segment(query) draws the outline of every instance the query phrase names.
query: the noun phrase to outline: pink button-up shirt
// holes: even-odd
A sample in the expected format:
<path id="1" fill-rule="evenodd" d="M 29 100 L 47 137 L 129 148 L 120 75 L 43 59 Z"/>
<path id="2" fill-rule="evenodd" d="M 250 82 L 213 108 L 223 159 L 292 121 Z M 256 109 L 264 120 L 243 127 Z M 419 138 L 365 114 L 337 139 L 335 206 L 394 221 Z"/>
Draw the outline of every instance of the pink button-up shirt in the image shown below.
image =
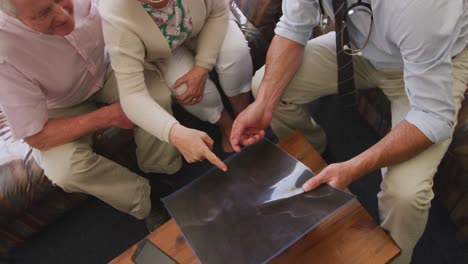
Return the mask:
<path id="1" fill-rule="evenodd" d="M 42 130 L 48 118 L 47 110 L 52 109 L 69 107 L 81 103 L 102 87 L 108 62 L 103 42 L 101 20 L 97 7 L 91 0 L 75 0 L 75 15 L 76 29 L 69 35 L 64 37 L 47 35 L 33 31 L 18 20 L 0 12 L 0 105 L 6 116 L 14 137 L 20 139 L 36 134 Z"/>

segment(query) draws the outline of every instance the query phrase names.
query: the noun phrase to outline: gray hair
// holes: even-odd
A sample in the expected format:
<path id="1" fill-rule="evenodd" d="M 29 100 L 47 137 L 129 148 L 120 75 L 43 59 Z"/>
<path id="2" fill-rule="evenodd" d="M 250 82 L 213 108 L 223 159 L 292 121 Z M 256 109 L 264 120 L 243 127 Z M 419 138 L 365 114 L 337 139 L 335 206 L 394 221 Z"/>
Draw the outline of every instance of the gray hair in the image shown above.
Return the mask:
<path id="1" fill-rule="evenodd" d="M 2 11 L 7 14 L 11 16 L 16 16 L 16 10 L 14 6 L 10 3 L 10 0 L 0 0 L 0 11 Z"/>

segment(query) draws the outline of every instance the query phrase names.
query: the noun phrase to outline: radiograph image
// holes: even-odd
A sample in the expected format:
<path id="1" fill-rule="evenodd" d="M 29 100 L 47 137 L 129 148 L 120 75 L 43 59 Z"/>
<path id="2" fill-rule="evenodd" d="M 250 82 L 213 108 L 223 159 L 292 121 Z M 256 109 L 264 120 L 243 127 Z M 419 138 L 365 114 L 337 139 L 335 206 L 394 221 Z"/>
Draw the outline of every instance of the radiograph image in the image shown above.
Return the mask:
<path id="1" fill-rule="evenodd" d="M 229 168 L 228 173 L 214 168 L 187 186 L 163 200 L 201 264 L 237 263 L 253 264 L 264 263 L 276 256 L 310 231 L 319 223 L 355 197 L 350 194 L 325 185 L 309 193 L 302 193 L 301 185 L 315 175 L 306 166 L 270 142 L 265 140 L 253 146 L 246 148 L 240 153 L 230 157 L 225 161 Z"/>

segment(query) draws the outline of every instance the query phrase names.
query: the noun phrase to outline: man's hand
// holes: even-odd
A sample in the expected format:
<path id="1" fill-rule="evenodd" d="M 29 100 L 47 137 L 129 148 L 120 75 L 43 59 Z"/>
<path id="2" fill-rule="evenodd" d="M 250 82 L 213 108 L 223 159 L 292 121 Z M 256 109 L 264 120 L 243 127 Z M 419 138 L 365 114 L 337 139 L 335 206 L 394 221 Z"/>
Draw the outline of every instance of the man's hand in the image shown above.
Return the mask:
<path id="1" fill-rule="evenodd" d="M 134 128 L 134 124 L 127 118 L 121 107 L 120 103 L 116 103 L 111 105 L 100 108 L 92 112 L 77 116 L 64 118 L 49 119 L 44 126 L 44 128 L 37 134 L 27 137 L 24 139 L 28 144 L 34 148 L 44 151 L 62 144 L 68 143 L 98 130 L 114 126 L 125 129 L 130 129 Z"/>
<path id="2" fill-rule="evenodd" d="M 380 168 L 391 166 L 409 160 L 422 152 L 431 146 L 432 142 L 418 128 L 407 121 L 403 120 L 382 139 L 376 144 L 359 155 L 347 161 L 340 163 L 332 164 L 327 167 L 320 173 L 305 183 L 302 187 L 305 191 L 309 191 L 315 189 L 321 184 L 326 183 L 334 187 L 342 189 L 346 188 L 349 184 L 360 177 Z"/>
<path id="3" fill-rule="evenodd" d="M 135 125 L 128 119 L 123 110 L 120 104 L 121 103 L 115 103 L 106 107 L 109 112 L 109 114 L 112 126 L 117 127 L 124 129 L 131 129 L 135 127 Z"/>
<path id="4" fill-rule="evenodd" d="M 173 125 L 170 131 L 169 137 L 169 141 L 179 150 L 188 163 L 198 162 L 206 159 L 219 168 L 224 171 L 227 171 L 227 166 L 212 152 L 214 141 L 205 133 L 201 131 L 185 127 L 177 123 L 178 124 Z"/>
<path id="5" fill-rule="evenodd" d="M 296 42 L 280 36 L 276 35 L 273 39 L 267 54 L 265 68 L 265 72 L 254 103 L 247 107 L 235 120 L 231 134 L 231 143 L 235 151 L 240 152 L 240 145 L 248 146 L 256 143 L 264 138 L 264 130 L 271 122 L 273 113 L 279 103 L 281 98 L 289 83 L 293 78 L 301 64 L 304 52 L 304 47 Z"/>
<path id="6" fill-rule="evenodd" d="M 174 84 L 172 88 L 177 90 L 184 83 L 187 87 L 185 92 L 179 95 L 176 95 L 175 98 L 179 103 L 192 105 L 197 103 L 201 101 L 203 97 L 205 87 L 205 83 L 207 79 L 209 71 L 205 68 L 196 65 L 194 68 L 177 80 Z"/>
<path id="7" fill-rule="evenodd" d="M 331 164 L 324 169 L 317 175 L 312 178 L 302 185 L 302 189 L 306 192 L 312 191 L 322 184 L 328 184 L 333 187 L 340 189 L 346 189 L 348 185 L 352 182 L 357 178 L 359 174 L 356 170 L 352 168 L 350 161 L 346 162 Z"/>
<path id="8" fill-rule="evenodd" d="M 263 139 L 265 134 L 264 129 L 268 126 L 272 119 L 272 113 L 268 111 L 257 101 L 251 104 L 242 112 L 238 116 L 235 120 L 232 128 L 230 141 L 231 141 L 232 146 L 236 152 L 240 152 L 241 148 L 241 145 L 245 146 L 249 146 L 254 144 L 258 142 Z"/>

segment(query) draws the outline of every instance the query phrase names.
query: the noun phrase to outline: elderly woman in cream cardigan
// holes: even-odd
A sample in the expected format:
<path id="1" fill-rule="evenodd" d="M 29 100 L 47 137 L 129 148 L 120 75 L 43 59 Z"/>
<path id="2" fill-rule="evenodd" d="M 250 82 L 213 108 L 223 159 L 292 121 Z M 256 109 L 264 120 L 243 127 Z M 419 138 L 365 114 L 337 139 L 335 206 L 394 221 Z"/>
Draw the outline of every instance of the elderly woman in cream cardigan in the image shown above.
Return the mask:
<path id="1" fill-rule="evenodd" d="M 103 19 L 103 28 L 106 45 L 117 81 L 122 108 L 130 120 L 155 136 L 175 146 L 189 163 L 207 159 L 216 164 L 220 164 L 212 152 L 213 140 L 205 133 L 182 126 L 172 117 L 171 106 L 172 97 L 189 112 L 202 120 L 215 124 L 219 127 L 222 135 L 222 147 L 225 152 L 233 151 L 229 141 L 232 124 L 232 119 L 223 106 L 218 90 L 208 76 L 209 71 L 214 68 L 218 74 L 221 86 L 228 98 L 236 115 L 240 113 L 248 104 L 252 72 L 252 64 L 247 43 L 242 33 L 230 16 L 227 0 L 101 0 L 99 8 Z"/>

